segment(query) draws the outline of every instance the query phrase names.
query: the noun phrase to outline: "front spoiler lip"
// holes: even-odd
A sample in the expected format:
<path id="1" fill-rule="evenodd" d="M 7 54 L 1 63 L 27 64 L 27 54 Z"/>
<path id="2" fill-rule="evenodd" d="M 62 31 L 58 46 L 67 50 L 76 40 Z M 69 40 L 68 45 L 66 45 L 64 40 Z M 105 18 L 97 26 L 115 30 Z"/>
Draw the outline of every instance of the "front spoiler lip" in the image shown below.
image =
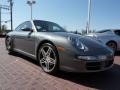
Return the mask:
<path id="1" fill-rule="evenodd" d="M 99 70 L 87 70 L 83 72 L 80 73 L 93 73 L 105 71 L 111 69 L 114 65 L 113 63 L 111 66 L 104 68 L 103 68 Z"/>

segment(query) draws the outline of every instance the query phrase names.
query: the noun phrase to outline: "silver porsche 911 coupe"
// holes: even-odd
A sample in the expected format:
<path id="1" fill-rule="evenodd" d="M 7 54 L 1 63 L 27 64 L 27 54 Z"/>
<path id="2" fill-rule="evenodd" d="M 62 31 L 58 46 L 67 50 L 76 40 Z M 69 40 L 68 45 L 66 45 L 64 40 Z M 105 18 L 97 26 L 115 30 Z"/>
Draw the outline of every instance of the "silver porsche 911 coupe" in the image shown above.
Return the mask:
<path id="1" fill-rule="evenodd" d="M 106 46 L 88 37 L 78 35 L 69 33 L 67 32 L 61 27 L 57 24 L 52 22 L 39 20 L 35 20 L 31 21 L 27 21 L 18 26 L 15 30 L 11 32 L 6 35 L 6 39 L 5 44 L 6 42 L 6 47 L 9 53 L 16 52 L 18 52 L 34 59 L 38 61 L 42 69 L 47 73 L 52 74 L 59 70 L 63 70 L 71 72 L 97 72 L 106 70 L 111 68 L 113 65 L 114 58 L 113 51 Z"/>

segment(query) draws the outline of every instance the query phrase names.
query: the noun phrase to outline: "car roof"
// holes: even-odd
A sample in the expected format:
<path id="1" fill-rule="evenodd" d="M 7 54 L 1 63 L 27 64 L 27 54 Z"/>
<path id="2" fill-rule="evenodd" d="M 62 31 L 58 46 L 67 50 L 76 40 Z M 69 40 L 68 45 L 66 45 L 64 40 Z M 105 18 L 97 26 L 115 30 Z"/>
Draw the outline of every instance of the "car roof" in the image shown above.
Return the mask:
<path id="1" fill-rule="evenodd" d="M 33 22 L 38 21 L 46 23 L 54 23 L 54 22 L 43 20 L 32 20 Z"/>

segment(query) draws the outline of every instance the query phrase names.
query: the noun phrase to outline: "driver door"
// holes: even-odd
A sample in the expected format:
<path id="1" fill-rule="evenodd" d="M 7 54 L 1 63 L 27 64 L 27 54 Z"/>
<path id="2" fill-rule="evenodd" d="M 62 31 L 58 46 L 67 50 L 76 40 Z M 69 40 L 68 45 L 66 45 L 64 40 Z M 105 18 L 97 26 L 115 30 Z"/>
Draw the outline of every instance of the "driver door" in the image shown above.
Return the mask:
<path id="1" fill-rule="evenodd" d="M 20 29 L 16 32 L 15 39 L 15 47 L 17 50 L 30 55 L 34 56 L 35 54 L 35 37 L 34 32 L 32 27 L 33 27 L 31 22 L 27 21 L 28 22 L 23 23 Z"/>

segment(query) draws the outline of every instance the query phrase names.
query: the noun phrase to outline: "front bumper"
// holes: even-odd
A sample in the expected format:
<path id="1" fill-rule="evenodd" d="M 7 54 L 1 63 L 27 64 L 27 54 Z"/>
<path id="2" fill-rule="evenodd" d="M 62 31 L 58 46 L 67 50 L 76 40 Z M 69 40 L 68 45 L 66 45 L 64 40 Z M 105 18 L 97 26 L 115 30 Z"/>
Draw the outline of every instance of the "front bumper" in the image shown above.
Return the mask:
<path id="1" fill-rule="evenodd" d="M 73 57 L 69 58 L 69 59 L 66 63 L 64 67 L 63 65 L 63 70 L 71 72 L 97 72 L 104 71 L 110 69 L 113 65 L 114 59 L 113 58 L 109 59 L 111 58 L 105 58 L 107 59 L 104 58 L 100 60 L 83 60 L 79 58 L 71 58 Z"/>
<path id="2" fill-rule="evenodd" d="M 104 71 L 111 68 L 113 65 L 113 60 L 107 60 L 105 61 L 99 61 L 95 62 L 97 61 L 92 61 L 90 62 L 86 61 L 84 65 L 85 65 L 85 72 L 95 72 Z"/>

